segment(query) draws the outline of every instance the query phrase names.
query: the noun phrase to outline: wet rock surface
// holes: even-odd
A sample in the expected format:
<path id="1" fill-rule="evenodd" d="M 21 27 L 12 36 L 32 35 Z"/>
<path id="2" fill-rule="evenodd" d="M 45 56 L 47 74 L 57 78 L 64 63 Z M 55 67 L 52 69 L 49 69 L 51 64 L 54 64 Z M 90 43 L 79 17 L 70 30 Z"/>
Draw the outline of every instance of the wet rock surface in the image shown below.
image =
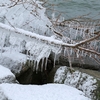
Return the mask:
<path id="1" fill-rule="evenodd" d="M 77 67 L 85 69 L 89 69 L 93 70 L 100 71 L 100 65 L 94 60 L 88 57 L 83 57 L 82 59 L 76 58 L 72 59 L 72 65 L 73 67 Z M 65 66 L 69 66 L 68 58 L 61 55 L 59 59 L 59 65 Z"/>

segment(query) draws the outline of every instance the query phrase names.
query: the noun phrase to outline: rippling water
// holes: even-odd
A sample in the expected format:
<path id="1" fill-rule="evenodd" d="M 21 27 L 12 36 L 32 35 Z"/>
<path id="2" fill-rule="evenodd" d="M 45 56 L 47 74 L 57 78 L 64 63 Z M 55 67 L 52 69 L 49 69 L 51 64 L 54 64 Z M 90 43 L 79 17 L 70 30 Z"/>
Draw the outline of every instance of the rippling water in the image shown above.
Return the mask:
<path id="1" fill-rule="evenodd" d="M 64 12 L 63 15 L 65 18 L 69 19 L 70 18 L 74 18 L 78 16 L 80 16 L 86 14 L 90 14 L 85 17 L 95 19 L 100 19 L 100 0 L 47 0 L 51 3 L 53 3 L 57 5 L 57 6 L 54 7 L 54 9 L 61 11 L 59 12 Z"/>

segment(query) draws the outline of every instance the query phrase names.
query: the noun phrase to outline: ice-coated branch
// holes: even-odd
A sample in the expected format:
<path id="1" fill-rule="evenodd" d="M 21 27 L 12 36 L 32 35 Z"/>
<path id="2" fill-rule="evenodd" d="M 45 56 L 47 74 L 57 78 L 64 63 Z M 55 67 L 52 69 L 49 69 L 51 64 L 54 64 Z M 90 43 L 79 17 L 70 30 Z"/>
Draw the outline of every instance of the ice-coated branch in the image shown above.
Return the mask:
<path id="1" fill-rule="evenodd" d="M 8 25 L 1 23 L 0 24 L 0 28 L 10 31 L 15 32 L 17 34 L 22 34 L 28 37 L 33 38 L 39 40 L 44 41 L 51 44 L 59 45 L 69 47 L 75 47 L 75 44 L 71 44 L 65 43 L 62 41 L 55 39 L 54 38 L 41 35 L 27 31 L 19 28 L 14 27 L 14 28 Z"/>

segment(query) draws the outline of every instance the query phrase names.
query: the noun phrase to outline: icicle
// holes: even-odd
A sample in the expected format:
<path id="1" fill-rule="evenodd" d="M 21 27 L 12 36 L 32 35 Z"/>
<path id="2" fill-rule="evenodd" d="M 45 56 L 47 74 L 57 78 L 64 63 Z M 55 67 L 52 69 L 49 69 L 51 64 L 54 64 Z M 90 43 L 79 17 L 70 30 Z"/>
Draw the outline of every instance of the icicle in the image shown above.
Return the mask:
<path id="1" fill-rule="evenodd" d="M 78 59 L 79 57 L 79 49 L 78 48 L 76 55 Z"/>
<path id="2" fill-rule="evenodd" d="M 83 31 L 82 33 L 83 29 L 81 28 L 80 32 L 80 36 L 83 36 Z"/>
<path id="3" fill-rule="evenodd" d="M 91 58 L 92 56 L 91 52 L 89 57 Z"/>
<path id="4" fill-rule="evenodd" d="M 95 49 L 96 48 L 97 42 L 95 39 L 94 44 Z"/>
<path id="5" fill-rule="evenodd" d="M 66 55 L 67 50 L 66 52 L 66 46 L 64 49 L 64 58 Z"/>
<path id="6" fill-rule="evenodd" d="M 73 53 L 73 49 L 71 47 L 70 54 L 71 56 Z"/>
<path id="7" fill-rule="evenodd" d="M 1 57 L 2 55 L 3 50 L 5 39 L 4 35 L 3 37 L 4 33 L 2 33 L 2 38 L 1 49 Z"/>
<path id="8" fill-rule="evenodd" d="M 69 52 L 70 51 L 66 48 L 68 56 L 68 60 L 69 62 L 70 68 L 72 68 L 72 64 L 71 59 Z"/>
<path id="9" fill-rule="evenodd" d="M 97 55 L 95 55 L 95 58 L 97 58 Z"/>
<path id="10" fill-rule="evenodd" d="M 1 54 L 2 56 L 3 44 L 4 44 L 3 41 L 4 43 L 3 37 L 3 33 L 2 31 L 1 37 L 0 41 L 1 39 L 0 43 L 1 41 Z"/>
<path id="11" fill-rule="evenodd" d="M 9 40 L 10 34 L 8 33 L 5 37 L 4 42 L 4 46 L 9 46 L 10 45 Z"/>
<path id="12" fill-rule="evenodd" d="M 33 63 L 34 61 L 33 70 L 34 72 L 36 69 L 35 70 L 36 66 L 36 61 L 34 59 Z"/>
<path id="13" fill-rule="evenodd" d="M 84 51 L 82 49 L 81 54 L 81 56 L 84 56 Z"/>
<path id="14" fill-rule="evenodd" d="M 88 29 L 84 28 L 83 35 L 83 39 L 87 38 L 86 37 L 85 34 L 85 31 Z"/>
<path id="15" fill-rule="evenodd" d="M 28 51 L 27 49 L 26 56 L 26 60 L 27 62 L 28 55 Z"/>
<path id="16" fill-rule="evenodd" d="M 2 43 L 1 50 L 1 57 L 2 55 L 4 43 Z"/>
<path id="17" fill-rule="evenodd" d="M 37 61 L 36 66 L 36 72 L 38 72 L 39 68 L 39 62 L 41 61 Z"/>
<path id="18" fill-rule="evenodd" d="M 31 52 L 29 55 L 29 66 L 31 66 Z"/>
<path id="19" fill-rule="evenodd" d="M 44 58 L 42 58 L 41 69 L 41 73 L 43 71 L 44 63 Z"/>
<path id="20" fill-rule="evenodd" d="M 52 16 L 52 21 L 55 21 L 55 13 L 53 12 L 51 16 Z"/>
<path id="21" fill-rule="evenodd" d="M 95 28 L 94 26 L 92 33 L 93 31 L 93 35 L 94 33 Z"/>
<path id="22" fill-rule="evenodd" d="M 62 49 L 62 47 L 60 45 L 57 52 L 58 53 L 56 54 L 61 53 Z"/>
<path id="23" fill-rule="evenodd" d="M 94 32 L 95 28 L 93 27 L 91 30 L 91 33 L 94 37 Z"/>
<path id="24" fill-rule="evenodd" d="M 53 66 L 55 67 L 56 58 L 56 54 L 55 53 L 54 60 L 54 65 Z"/>
<path id="25" fill-rule="evenodd" d="M 50 31 L 52 30 L 48 29 L 47 30 L 47 34 L 50 34 Z"/>
<path id="26" fill-rule="evenodd" d="M 31 54 L 31 67 L 34 67 L 34 56 L 35 55 Z M 31 53 L 31 52 L 30 51 L 30 53 Z"/>
<path id="27" fill-rule="evenodd" d="M 70 33 L 69 31 L 70 35 L 69 37 L 71 38 L 71 36 L 73 28 L 70 27 Z"/>
<path id="28" fill-rule="evenodd" d="M 47 64 L 48 58 L 46 58 L 45 61 L 45 71 L 47 68 Z"/>
<path id="29" fill-rule="evenodd" d="M 84 54 L 85 58 L 87 55 L 86 51 Z"/>
<path id="30" fill-rule="evenodd" d="M 78 26 L 77 26 L 75 34 L 75 40 L 77 38 L 78 30 Z"/>

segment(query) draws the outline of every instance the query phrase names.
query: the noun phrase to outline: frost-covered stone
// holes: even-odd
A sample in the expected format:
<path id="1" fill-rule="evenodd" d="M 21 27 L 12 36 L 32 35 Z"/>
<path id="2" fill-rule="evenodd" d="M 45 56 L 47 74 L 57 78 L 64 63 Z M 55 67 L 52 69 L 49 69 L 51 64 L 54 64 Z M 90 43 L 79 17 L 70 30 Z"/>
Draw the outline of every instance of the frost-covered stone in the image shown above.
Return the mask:
<path id="1" fill-rule="evenodd" d="M 66 67 L 66 66 L 62 66 L 59 68 L 58 69 L 55 75 L 54 80 L 55 83 L 62 83 L 68 85 L 69 85 L 78 89 L 84 92 L 87 97 L 94 98 L 96 89 L 98 88 L 97 79 L 96 79 L 93 77 L 85 73 L 83 73 L 77 70 L 71 73 L 69 69 L 69 68 Z"/>
<path id="2" fill-rule="evenodd" d="M 66 66 L 62 66 L 64 67 L 60 67 L 55 74 L 54 81 L 56 83 L 64 83 L 64 79 L 65 80 L 68 69 Z"/>
<path id="3" fill-rule="evenodd" d="M 0 83 L 12 83 L 16 82 L 16 80 L 14 74 L 8 69 L 0 65 Z"/>
<path id="4" fill-rule="evenodd" d="M 1 0 L 0 3 L 2 5 L 6 5 L 2 7 L 1 5 L 0 10 L 0 21 L 6 24 L 11 25 L 15 27 L 23 28 L 24 29 L 29 31 L 38 33 L 39 34 L 44 34 L 48 35 L 45 33 L 49 33 L 48 27 L 45 25 L 49 25 L 47 26 L 51 25 L 51 23 L 45 14 L 45 10 L 46 10 L 45 8 L 41 6 L 41 2 L 34 0 L 33 1 L 29 0 L 28 1 L 26 0 L 25 1 L 24 0 L 19 3 L 15 5 L 13 4 L 16 2 L 12 2 L 9 0 Z M 23 3 L 24 1 L 25 3 Z"/>
<path id="5" fill-rule="evenodd" d="M 20 72 L 22 68 L 22 63 L 26 62 L 26 55 L 16 52 L 12 51 L 10 54 L 10 51 L 6 51 L 8 52 L 3 52 L 1 56 L 0 57 L 0 65 L 2 65 L 8 68 L 15 74 L 21 73 Z"/>

